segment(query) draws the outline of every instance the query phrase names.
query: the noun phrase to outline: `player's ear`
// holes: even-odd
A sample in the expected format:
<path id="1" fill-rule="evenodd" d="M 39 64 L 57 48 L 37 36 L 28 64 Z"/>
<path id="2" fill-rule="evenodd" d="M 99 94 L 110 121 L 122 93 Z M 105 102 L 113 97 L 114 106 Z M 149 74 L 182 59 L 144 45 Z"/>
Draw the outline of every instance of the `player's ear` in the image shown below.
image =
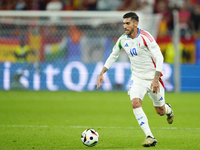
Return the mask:
<path id="1" fill-rule="evenodd" d="M 135 21 L 134 24 L 135 27 L 137 27 L 139 23 L 140 22 Z"/>

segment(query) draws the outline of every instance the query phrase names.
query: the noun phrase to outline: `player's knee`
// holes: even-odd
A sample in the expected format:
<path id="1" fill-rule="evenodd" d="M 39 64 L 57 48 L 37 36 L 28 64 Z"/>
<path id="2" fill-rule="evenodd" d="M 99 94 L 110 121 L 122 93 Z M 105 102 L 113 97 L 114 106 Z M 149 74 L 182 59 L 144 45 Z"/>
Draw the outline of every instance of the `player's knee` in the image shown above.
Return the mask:
<path id="1" fill-rule="evenodd" d="M 165 114 L 165 110 L 161 108 L 156 110 L 159 115 L 162 116 Z"/>
<path id="2" fill-rule="evenodd" d="M 161 107 L 155 107 L 157 114 L 159 114 L 161 116 L 165 115 L 165 107 L 163 106 Z"/>
<path id="3" fill-rule="evenodd" d="M 132 98 L 132 105 L 133 109 L 135 109 L 141 107 L 142 103 L 142 102 L 143 101 L 138 98 L 134 98 L 133 100 Z"/>
<path id="4" fill-rule="evenodd" d="M 162 116 L 166 113 L 163 111 L 157 111 L 157 113 L 161 116 Z"/>

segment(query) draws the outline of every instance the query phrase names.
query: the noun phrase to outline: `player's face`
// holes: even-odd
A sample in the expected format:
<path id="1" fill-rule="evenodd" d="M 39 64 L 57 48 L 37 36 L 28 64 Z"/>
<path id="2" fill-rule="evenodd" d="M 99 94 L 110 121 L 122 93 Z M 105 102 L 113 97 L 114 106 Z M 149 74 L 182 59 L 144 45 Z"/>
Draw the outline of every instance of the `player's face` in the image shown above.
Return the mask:
<path id="1" fill-rule="evenodd" d="M 134 31 L 135 29 L 136 31 L 138 23 L 130 18 L 124 18 L 123 20 L 123 24 L 125 32 L 127 35 L 131 35 Z"/>

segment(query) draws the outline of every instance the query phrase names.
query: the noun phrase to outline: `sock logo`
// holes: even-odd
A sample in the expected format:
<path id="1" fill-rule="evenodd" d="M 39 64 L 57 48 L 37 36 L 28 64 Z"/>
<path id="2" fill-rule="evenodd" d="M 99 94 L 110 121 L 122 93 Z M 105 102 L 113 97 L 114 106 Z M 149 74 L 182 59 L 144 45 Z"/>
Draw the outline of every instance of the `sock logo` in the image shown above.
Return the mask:
<path id="1" fill-rule="evenodd" d="M 142 122 L 141 121 L 140 126 L 141 126 L 146 123 Z"/>
<path id="2" fill-rule="evenodd" d="M 141 117 L 137 119 L 138 121 L 142 119 L 143 117 L 144 116 Z"/>

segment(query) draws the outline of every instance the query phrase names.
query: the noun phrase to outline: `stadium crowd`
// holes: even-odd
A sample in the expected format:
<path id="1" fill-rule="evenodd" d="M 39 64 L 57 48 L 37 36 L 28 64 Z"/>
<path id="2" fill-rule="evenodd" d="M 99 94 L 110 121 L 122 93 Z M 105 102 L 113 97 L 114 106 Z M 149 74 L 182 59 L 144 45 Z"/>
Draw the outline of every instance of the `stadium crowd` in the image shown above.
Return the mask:
<path id="1" fill-rule="evenodd" d="M 195 57 L 196 50 L 195 45 L 195 41 L 200 40 L 200 0 L 15 0 L 0 0 L 0 10 L 24 10 L 29 11 L 33 10 L 44 11 L 139 11 L 148 14 L 162 14 L 162 18 L 158 27 L 157 42 L 160 44 L 161 50 L 165 58 L 165 61 L 169 63 L 172 62 L 175 54 L 172 42 L 172 36 L 174 29 L 173 24 L 173 10 L 177 10 L 179 14 L 179 23 L 181 39 L 180 47 L 183 58 L 183 62 L 189 62 L 194 63 L 196 58 Z M 3 24 L 0 26 L 2 32 L 1 36 L 12 35 L 21 35 L 17 33 L 20 32 L 18 27 L 13 25 Z M 52 27 L 52 29 L 57 31 L 57 27 Z M 79 31 L 84 32 L 82 27 Z M 167 58 L 171 58 L 169 62 Z M 200 63 L 200 57 L 198 56 L 199 61 Z"/>
<path id="2" fill-rule="evenodd" d="M 141 11 L 145 13 L 160 13 L 164 16 L 160 25 L 160 29 L 159 30 L 162 35 L 169 31 L 173 30 L 173 21 L 172 10 L 177 10 L 179 11 L 181 34 L 183 36 L 187 36 L 192 33 L 193 34 L 199 35 L 200 31 L 200 0 L 143 0 L 15 0 L 17 1 L 11 0 L 0 0 L 0 10 L 41 10 L 46 11 L 44 10 L 51 11 L 55 10 L 68 11 L 75 11 L 75 10 L 79 11 L 83 10 L 90 11 L 129 11 L 127 10 L 134 11 Z"/>

